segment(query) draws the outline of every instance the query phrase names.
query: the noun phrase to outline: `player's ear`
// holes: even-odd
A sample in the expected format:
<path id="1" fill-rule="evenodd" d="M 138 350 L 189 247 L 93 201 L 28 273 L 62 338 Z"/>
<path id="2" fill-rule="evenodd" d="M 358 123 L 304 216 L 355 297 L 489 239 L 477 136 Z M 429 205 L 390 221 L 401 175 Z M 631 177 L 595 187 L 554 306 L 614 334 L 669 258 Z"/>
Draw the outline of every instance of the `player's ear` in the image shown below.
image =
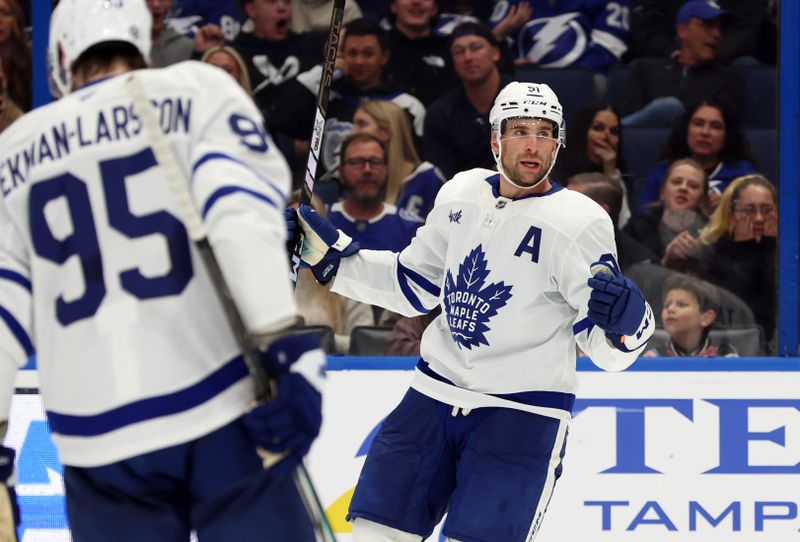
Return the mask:
<path id="1" fill-rule="evenodd" d="M 497 142 L 499 135 L 496 131 L 492 130 L 490 143 L 493 154 L 496 155 L 499 153 L 499 146 Z"/>

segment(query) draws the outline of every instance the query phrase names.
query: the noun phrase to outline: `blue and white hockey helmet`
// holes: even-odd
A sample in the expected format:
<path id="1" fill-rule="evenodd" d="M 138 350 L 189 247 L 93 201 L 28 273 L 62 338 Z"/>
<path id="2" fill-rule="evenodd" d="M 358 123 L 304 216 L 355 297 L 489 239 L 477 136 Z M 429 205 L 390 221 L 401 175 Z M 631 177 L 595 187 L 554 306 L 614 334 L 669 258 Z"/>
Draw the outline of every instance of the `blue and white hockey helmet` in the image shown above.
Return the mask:
<path id="1" fill-rule="evenodd" d="M 566 145 L 566 132 L 562 107 L 555 92 L 546 84 L 541 83 L 511 82 L 500 91 L 489 114 L 489 119 L 493 132 L 502 133 L 505 121 L 514 118 L 538 118 L 551 121 L 554 126 L 554 136 L 562 147 Z"/>
<path id="2" fill-rule="evenodd" d="M 149 61 L 151 45 L 152 16 L 146 5 L 145 0 L 61 0 L 52 15 L 48 51 L 48 68 L 50 72 L 50 82 L 62 95 L 70 91 L 72 65 L 83 53 L 93 46 L 106 42 L 124 42 L 132 45 Z"/>

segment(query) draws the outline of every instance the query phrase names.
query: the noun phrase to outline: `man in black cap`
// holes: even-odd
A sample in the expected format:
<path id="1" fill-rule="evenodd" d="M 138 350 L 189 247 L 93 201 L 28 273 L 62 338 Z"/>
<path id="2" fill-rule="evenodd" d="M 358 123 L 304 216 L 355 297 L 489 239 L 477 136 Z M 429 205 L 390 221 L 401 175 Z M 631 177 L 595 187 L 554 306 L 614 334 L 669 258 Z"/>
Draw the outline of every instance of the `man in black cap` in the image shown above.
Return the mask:
<path id="1" fill-rule="evenodd" d="M 721 19 L 726 13 L 714 1 L 690 0 L 679 10 L 675 20 L 678 48 L 669 58 L 642 58 L 634 62 L 626 84 L 622 109 L 622 125 L 670 126 L 674 120 L 684 112 L 686 105 L 700 102 L 705 99 L 715 99 L 735 110 L 741 110 L 744 102 L 743 81 L 738 74 L 720 65 L 718 61 L 718 49 L 722 36 Z"/>
<path id="2" fill-rule="evenodd" d="M 461 82 L 459 86 L 430 105 L 427 111 L 422 149 L 424 157 L 438 167 L 449 180 L 457 171 L 478 167 L 494 167 L 494 161 L 489 144 L 490 136 L 489 111 L 500 90 L 512 79 L 499 71 L 497 64 L 501 58 L 501 51 L 497 41 L 489 29 L 478 23 L 466 22 L 458 25 L 450 35 L 450 53 L 455 71 Z"/>

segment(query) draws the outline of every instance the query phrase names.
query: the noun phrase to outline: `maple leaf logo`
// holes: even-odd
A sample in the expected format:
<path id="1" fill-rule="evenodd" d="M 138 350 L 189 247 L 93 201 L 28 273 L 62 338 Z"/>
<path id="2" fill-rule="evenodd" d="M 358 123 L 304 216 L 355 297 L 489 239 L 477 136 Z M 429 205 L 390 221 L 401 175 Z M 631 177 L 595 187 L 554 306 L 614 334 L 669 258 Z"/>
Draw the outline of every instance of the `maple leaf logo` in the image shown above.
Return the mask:
<path id="1" fill-rule="evenodd" d="M 508 301 L 512 296 L 512 285 L 507 286 L 502 282 L 484 285 L 489 274 L 483 246 L 477 245 L 459 266 L 457 277 L 455 281 L 449 269 L 446 277 L 444 298 L 448 324 L 453 338 L 459 346 L 470 350 L 474 347 L 489 345 L 485 335 L 490 329 L 488 322 Z"/>

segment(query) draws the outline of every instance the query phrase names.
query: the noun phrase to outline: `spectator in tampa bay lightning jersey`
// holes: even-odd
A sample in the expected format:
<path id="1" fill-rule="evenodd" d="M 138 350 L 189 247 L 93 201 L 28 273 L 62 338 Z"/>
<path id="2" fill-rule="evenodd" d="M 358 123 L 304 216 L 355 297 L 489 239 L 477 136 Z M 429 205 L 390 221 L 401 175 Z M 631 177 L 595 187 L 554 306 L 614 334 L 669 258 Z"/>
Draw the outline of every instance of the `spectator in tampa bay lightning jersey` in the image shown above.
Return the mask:
<path id="1" fill-rule="evenodd" d="M 64 97 L 21 118 L 0 137 L 4 153 L 0 170 L 0 433 L 5 430 L 16 367 L 23 366 L 35 348 L 43 403 L 64 470 L 67 514 L 74 542 L 188 540 L 193 529 L 201 541 L 274 539 L 300 542 L 313 539 L 312 527 L 289 471 L 301 460 L 319 429 L 323 355 L 311 335 L 286 336 L 297 315 L 286 270 L 283 208 L 290 181 L 288 168 L 262 127 L 262 120 L 251 100 L 226 73 L 201 63 L 187 62 L 160 69 L 144 69 L 150 49 L 151 16 L 144 1 L 62 0 L 53 13 L 48 55 L 53 79 Z M 256 406 L 255 388 L 200 252 L 190 241 L 166 178 L 171 182 L 184 184 L 201 211 L 210 244 L 254 342 L 265 349 L 256 362 L 276 378 L 277 400 Z M 0 540 L 15 540 L 2 509 L 10 486 L 9 449 L 0 446 Z M 159 163 L 152 146 L 158 139 L 174 162 L 176 173 Z M 257 449 L 286 455 L 267 471 Z M 141 107 L 152 107 L 150 126 Z"/>
<path id="2" fill-rule="evenodd" d="M 376 100 L 362 103 L 356 111 L 353 118 L 353 133 L 368 133 L 378 138 L 386 146 L 388 162 L 388 183 L 386 191 L 385 201 L 411 214 L 424 219 L 432 208 L 437 194 L 445 180 L 440 171 L 431 163 L 421 161 L 418 154 L 407 114 L 399 106 L 387 101 Z"/>
<path id="3" fill-rule="evenodd" d="M 290 107 L 293 100 L 290 94 L 280 99 L 275 89 L 283 83 L 293 80 L 299 75 L 313 69 L 321 61 L 325 38 L 324 33 L 309 33 L 297 34 L 289 30 L 289 25 L 292 14 L 292 6 L 290 0 L 245 0 L 243 6 L 246 14 L 253 22 L 253 32 L 241 32 L 232 44 L 246 62 L 253 90 L 253 97 L 260 109 L 265 114 L 268 125 L 272 128 L 271 110 L 278 110 L 285 105 Z M 302 138 L 307 139 L 310 132 L 310 124 Z"/>
<path id="4" fill-rule="evenodd" d="M 547 179 L 560 147 L 564 144 L 564 123 L 559 100 L 547 85 L 512 82 L 501 91 L 489 116 L 492 124 L 491 145 L 499 172 L 478 168 L 458 174 L 441 189 L 434 208 L 409 246 L 399 253 L 355 249 L 346 235 L 305 205 L 298 212 L 305 239 L 301 257 L 321 282 L 333 279 L 332 291 L 414 317 L 441 305 L 443 313 L 426 328 L 421 341 L 421 356 L 411 387 L 397 408 L 384 421 L 371 446 L 349 509 L 354 542 L 379 542 L 426 539 L 447 510 L 442 533 L 451 540 L 529 542 L 536 537 L 561 467 L 576 382 L 576 342 L 601 369 L 619 371 L 632 364 L 655 328 L 652 311 L 633 282 L 621 275 L 616 263 L 612 222 L 605 210 L 585 196 L 563 188 Z"/>
<path id="5" fill-rule="evenodd" d="M 332 205 L 329 214 L 330 221 L 338 228 L 358 242 L 361 247 L 379 250 L 387 250 L 398 252 L 408 245 L 423 220 L 407 213 L 384 201 L 388 182 L 386 149 L 382 142 L 374 136 L 362 133 L 348 136 L 342 143 L 339 175 L 345 194 L 344 199 Z"/>
<path id="6" fill-rule="evenodd" d="M 628 0 L 498 0 L 490 20 L 495 29 L 502 24 L 502 34 L 498 38 L 510 38 L 513 42 L 512 50 L 517 63 L 531 63 L 543 67 L 587 66 L 599 73 L 606 73 L 610 66 L 619 62 L 628 47 Z M 530 14 L 527 21 L 519 21 L 518 16 L 511 25 L 506 18 L 521 9 L 527 10 Z"/>

